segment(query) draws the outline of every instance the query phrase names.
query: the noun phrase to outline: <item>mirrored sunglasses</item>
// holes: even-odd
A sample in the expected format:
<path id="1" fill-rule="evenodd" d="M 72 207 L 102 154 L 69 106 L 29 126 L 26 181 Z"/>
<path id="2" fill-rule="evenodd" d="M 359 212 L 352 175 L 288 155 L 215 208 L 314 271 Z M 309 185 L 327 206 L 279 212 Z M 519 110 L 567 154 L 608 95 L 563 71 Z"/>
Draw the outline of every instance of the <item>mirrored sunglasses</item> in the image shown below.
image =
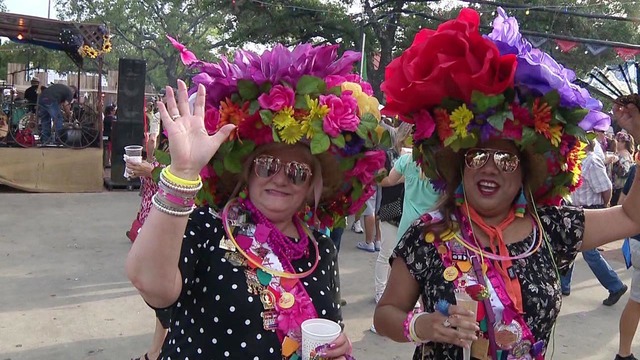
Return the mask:
<path id="1" fill-rule="evenodd" d="M 263 178 L 269 178 L 275 175 L 283 168 L 286 176 L 294 185 L 302 185 L 312 176 L 312 172 L 310 168 L 307 164 L 294 161 L 291 161 L 283 164 L 280 159 L 269 155 L 259 155 L 254 161 L 254 170 L 257 176 Z"/>
<path id="2" fill-rule="evenodd" d="M 517 155 L 507 151 L 477 148 L 468 150 L 465 154 L 465 165 L 471 169 L 480 169 L 487 163 L 491 155 L 493 154 L 493 160 L 499 170 L 506 173 L 510 173 L 515 171 L 518 168 L 520 159 Z"/>

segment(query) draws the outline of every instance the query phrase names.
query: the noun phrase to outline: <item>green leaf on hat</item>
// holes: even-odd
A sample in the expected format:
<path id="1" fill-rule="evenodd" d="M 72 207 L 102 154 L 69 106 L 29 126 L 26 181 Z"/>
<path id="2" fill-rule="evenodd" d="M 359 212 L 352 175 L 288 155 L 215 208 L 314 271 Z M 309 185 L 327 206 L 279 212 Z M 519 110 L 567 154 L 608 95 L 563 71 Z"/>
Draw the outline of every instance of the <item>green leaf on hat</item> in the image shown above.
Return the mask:
<path id="1" fill-rule="evenodd" d="M 529 127 L 523 127 L 522 132 L 522 138 L 520 142 L 521 146 L 525 147 L 535 142 L 537 136 L 535 130 Z"/>
<path id="2" fill-rule="evenodd" d="M 296 89 L 296 93 L 304 95 L 307 94 L 317 94 L 324 93 L 326 89 L 326 84 L 321 78 L 313 76 L 307 75 L 303 75 L 300 79 L 297 84 Z"/>
<path id="3" fill-rule="evenodd" d="M 487 122 L 493 126 L 493 127 L 501 132 L 504 128 L 504 123 L 505 123 L 507 119 L 513 119 L 513 113 L 510 111 L 500 111 L 495 114 L 489 117 L 488 116 Z"/>
<path id="4" fill-rule="evenodd" d="M 469 135 L 465 137 L 460 139 L 459 144 L 460 144 L 460 148 L 470 148 L 476 146 L 477 142 L 477 138 L 476 138 L 475 134 L 471 133 Z"/>
<path id="5" fill-rule="evenodd" d="M 588 109 L 580 108 L 575 108 L 577 109 L 572 109 L 569 111 L 563 111 L 563 115 L 564 117 L 567 121 L 567 123 L 576 124 L 580 123 L 584 118 L 588 115 L 589 111 Z"/>
<path id="6" fill-rule="evenodd" d="M 444 145 L 445 147 L 449 146 L 453 146 L 451 145 L 458 140 L 458 139 L 457 135 L 454 134 L 446 139 L 445 138 Z M 458 150 L 453 150 L 456 151 Z"/>
<path id="7" fill-rule="evenodd" d="M 256 113 L 260 108 L 261 107 L 258 101 L 256 100 L 252 100 L 254 101 L 251 101 L 248 111 L 249 115 L 252 115 Z"/>
<path id="8" fill-rule="evenodd" d="M 346 157 L 348 158 L 343 158 L 339 163 L 339 168 L 342 172 L 350 170 L 355 166 L 355 158 L 353 157 Z"/>
<path id="9" fill-rule="evenodd" d="M 365 140 L 368 139 L 368 130 L 364 123 L 362 122 L 361 122 L 356 130 L 356 135 Z"/>
<path id="10" fill-rule="evenodd" d="M 333 138 L 331 138 L 331 142 L 336 146 L 340 148 L 344 148 L 346 144 L 346 142 L 344 136 L 341 134 L 340 133 L 337 137 Z"/>
<path id="11" fill-rule="evenodd" d="M 296 109 L 300 109 L 309 110 L 309 105 L 308 107 L 307 99 L 306 95 L 302 95 L 298 94 L 295 97 L 295 105 L 294 105 Z"/>
<path id="12" fill-rule="evenodd" d="M 329 136 L 324 133 L 316 133 L 313 137 L 310 144 L 311 154 L 317 154 L 322 153 L 328 150 L 331 144 Z"/>
<path id="13" fill-rule="evenodd" d="M 272 127 L 272 137 L 273 135 L 274 142 L 281 142 L 281 141 L 276 128 L 274 127 Z"/>
<path id="14" fill-rule="evenodd" d="M 342 90 L 340 86 L 335 86 L 331 88 L 328 91 L 329 94 L 334 94 L 332 95 L 340 96 L 342 94 Z"/>
<path id="15" fill-rule="evenodd" d="M 312 129 L 314 133 L 324 133 L 323 127 L 323 123 L 321 119 L 316 119 L 312 121 L 311 122 L 311 129 Z"/>
<path id="16" fill-rule="evenodd" d="M 271 125 L 274 115 L 270 110 L 261 110 L 260 112 L 260 116 L 262 120 L 262 122 L 266 125 Z"/>
<path id="17" fill-rule="evenodd" d="M 585 135 L 585 131 L 583 129 L 576 125 L 571 124 L 567 124 L 565 127 L 565 132 L 566 134 L 578 137 L 582 137 Z"/>
<path id="18" fill-rule="evenodd" d="M 368 129 L 372 130 L 376 129 L 378 125 L 378 121 L 376 117 L 373 114 L 369 113 L 365 113 L 361 118 L 360 124 L 363 125 Z"/>
<path id="19" fill-rule="evenodd" d="M 567 122 L 561 111 L 560 111 L 557 110 L 552 112 L 553 116 L 553 119 L 555 120 L 555 124 L 556 123 L 566 124 Z M 552 124 L 554 123 L 553 121 Z"/>
<path id="20" fill-rule="evenodd" d="M 352 200 L 355 201 L 359 199 L 362 195 L 363 191 L 363 187 L 360 181 L 355 181 L 353 184 L 353 188 L 351 196 Z"/>
<path id="21" fill-rule="evenodd" d="M 554 109 L 558 107 L 560 102 L 560 96 L 557 90 L 553 90 L 544 95 L 543 99 L 544 99 L 547 104 Z"/>
<path id="22" fill-rule="evenodd" d="M 486 95 L 481 92 L 477 91 L 472 91 L 471 102 L 475 105 L 478 112 L 483 113 L 490 109 L 495 108 L 504 103 L 505 100 L 504 95 L 500 94 L 491 96 Z"/>
<path id="23" fill-rule="evenodd" d="M 261 85 L 260 84 L 259 91 L 262 93 L 267 93 L 271 91 L 272 86 L 271 82 L 266 82 Z"/>
<path id="24" fill-rule="evenodd" d="M 258 95 L 260 91 L 257 85 L 254 81 L 244 80 L 238 80 L 237 88 L 238 86 L 238 92 L 242 98 L 242 99 L 247 100 L 252 100 L 257 99 Z"/>
<path id="25" fill-rule="evenodd" d="M 390 148 L 393 146 L 391 137 L 389 132 L 388 131 L 384 131 L 380 140 L 380 146 L 383 148 Z"/>
<path id="26" fill-rule="evenodd" d="M 218 159 L 215 159 L 213 163 L 213 167 L 216 174 L 222 174 L 224 171 L 224 164 L 222 160 Z"/>
<path id="27" fill-rule="evenodd" d="M 244 158 L 252 152 L 255 148 L 255 144 L 251 141 L 245 141 L 241 143 L 240 141 L 235 141 L 232 150 L 223 158 L 224 164 L 224 168 L 229 171 L 233 173 L 240 173 L 242 169 L 242 165 Z"/>

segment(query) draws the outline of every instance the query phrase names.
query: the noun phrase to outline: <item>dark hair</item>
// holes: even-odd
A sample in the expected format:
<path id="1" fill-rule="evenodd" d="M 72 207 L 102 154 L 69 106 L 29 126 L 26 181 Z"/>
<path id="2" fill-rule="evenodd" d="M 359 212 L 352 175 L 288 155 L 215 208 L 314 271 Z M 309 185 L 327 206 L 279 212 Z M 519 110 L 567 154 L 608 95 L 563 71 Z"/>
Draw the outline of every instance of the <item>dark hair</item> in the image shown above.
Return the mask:
<path id="1" fill-rule="evenodd" d="M 107 115 L 111 114 L 114 110 L 115 112 L 116 106 L 114 104 L 110 104 L 105 107 L 104 114 Z"/>
<path id="2" fill-rule="evenodd" d="M 446 188 L 438 201 L 433 205 L 432 210 L 439 210 L 442 216 L 442 220 L 425 226 L 424 231 L 438 234 L 448 229 L 452 229 L 453 225 L 452 216 L 455 212 L 457 207 L 455 200 L 455 194 L 458 187 L 462 182 L 462 175 L 464 171 L 463 153 L 466 150 L 461 150 L 457 153 L 451 153 L 446 157 L 441 158 L 437 163 L 450 163 L 446 166 L 455 166 L 459 168 L 452 179 L 447 179 Z M 518 150 L 518 155 L 520 159 L 520 166 L 522 170 L 522 185 L 527 201 L 527 211 L 533 211 L 534 203 L 529 188 L 531 191 L 541 184 L 537 184 L 540 180 L 532 176 L 537 170 L 534 170 L 535 160 L 533 158 L 534 151 L 522 151 Z M 513 200 L 514 202 L 518 196 L 517 193 Z"/>

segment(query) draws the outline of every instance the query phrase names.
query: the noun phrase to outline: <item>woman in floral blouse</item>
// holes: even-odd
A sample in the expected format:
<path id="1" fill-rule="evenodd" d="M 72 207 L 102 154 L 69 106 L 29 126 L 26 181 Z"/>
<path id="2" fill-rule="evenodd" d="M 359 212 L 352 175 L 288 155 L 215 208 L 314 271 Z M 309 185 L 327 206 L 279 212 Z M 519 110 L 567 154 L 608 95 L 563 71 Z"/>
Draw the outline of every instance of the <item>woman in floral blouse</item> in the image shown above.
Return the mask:
<path id="1" fill-rule="evenodd" d="M 578 252 L 640 232 L 640 191 L 635 184 L 622 206 L 597 211 L 559 206 L 562 198 L 580 185 L 580 166 L 588 131 L 607 129 L 611 120 L 600 111 L 601 105 L 584 90 L 572 84 L 572 73 L 532 46 L 519 34 L 517 22 L 499 9 L 492 33 L 486 38 L 479 33 L 479 15 L 472 9 L 463 9 L 457 19 L 444 23 L 436 31 L 426 29 L 419 32 L 410 48 L 388 66 L 382 88 L 388 98 L 384 112 L 415 124 L 413 156 L 437 188 L 444 192 L 434 212 L 424 214 L 405 234 L 394 251 L 388 285 L 376 309 L 374 324 L 379 333 L 399 342 L 412 342 L 417 346 L 413 359 L 543 359 L 562 301 L 557 273 L 565 271 Z M 634 105 L 614 107 L 615 120 L 632 135 L 640 135 L 640 111 Z M 417 299 L 422 299 L 425 312 L 413 311 Z M 607 226 L 615 221 L 616 227 Z"/>

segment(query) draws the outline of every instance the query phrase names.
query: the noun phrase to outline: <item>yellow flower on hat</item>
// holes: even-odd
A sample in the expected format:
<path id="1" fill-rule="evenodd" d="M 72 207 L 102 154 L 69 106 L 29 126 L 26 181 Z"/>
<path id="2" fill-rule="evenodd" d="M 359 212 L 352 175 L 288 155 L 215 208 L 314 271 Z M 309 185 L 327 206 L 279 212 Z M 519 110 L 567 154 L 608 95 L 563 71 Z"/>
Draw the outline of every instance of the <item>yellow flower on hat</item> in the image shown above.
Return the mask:
<path id="1" fill-rule="evenodd" d="M 459 137 L 464 138 L 468 136 L 467 128 L 470 122 L 474 117 L 473 113 L 467 107 L 465 103 L 452 112 L 450 116 L 451 123 L 451 127 Z"/>
<path id="2" fill-rule="evenodd" d="M 288 144 L 294 144 L 301 140 L 305 134 L 302 129 L 302 125 L 296 122 L 292 123 L 294 124 L 290 124 L 278 132 L 279 135 L 282 141 Z"/>
<path id="3" fill-rule="evenodd" d="M 291 107 L 285 107 L 274 116 L 272 121 L 276 128 L 280 130 L 284 129 L 289 126 L 296 124 L 295 118 L 293 117 L 294 113 L 294 109 Z"/>
<path id="4" fill-rule="evenodd" d="M 376 97 L 370 96 L 363 92 L 361 87 L 359 84 L 351 82 L 345 82 L 341 84 L 341 91 L 352 91 L 352 96 L 356 99 L 361 116 L 362 115 L 368 113 L 372 114 L 378 121 L 381 119 L 381 114 L 379 108 L 379 102 Z"/>

